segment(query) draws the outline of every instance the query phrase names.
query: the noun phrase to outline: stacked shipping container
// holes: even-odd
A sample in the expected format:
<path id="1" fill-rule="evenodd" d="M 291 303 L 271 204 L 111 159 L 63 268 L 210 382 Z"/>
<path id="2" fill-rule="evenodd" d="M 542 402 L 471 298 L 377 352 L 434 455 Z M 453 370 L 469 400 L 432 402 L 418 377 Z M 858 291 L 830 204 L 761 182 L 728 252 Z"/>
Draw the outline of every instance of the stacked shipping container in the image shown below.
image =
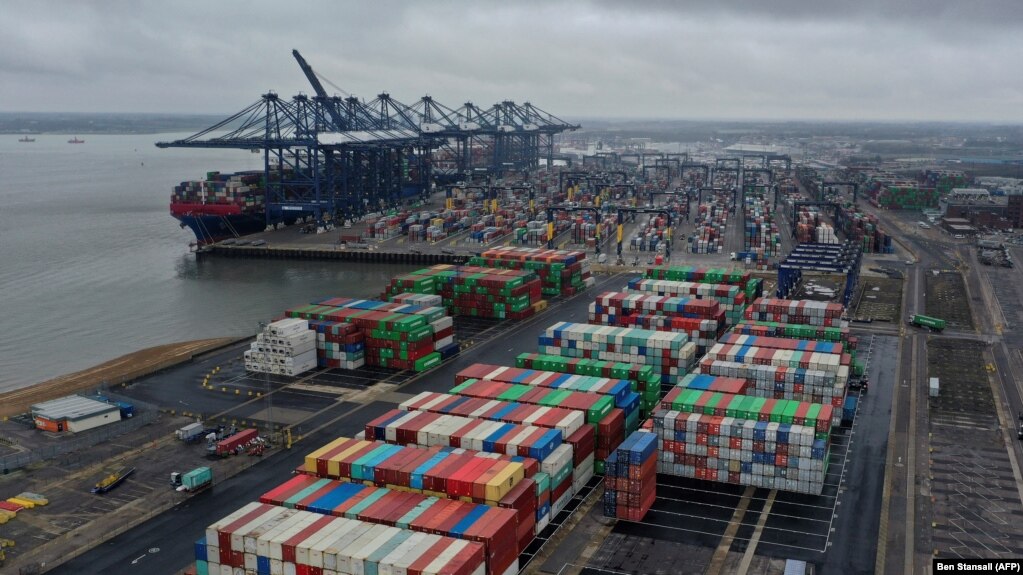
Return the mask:
<path id="1" fill-rule="evenodd" d="M 484 544 L 335 517 L 259 503 L 250 503 L 207 528 L 205 539 L 195 545 L 197 571 L 201 574 L 246 573 L 334 573 L 365 574 L 395 572 L 464 575 L 482 575 L 485 571 Z"/>
<path id="2" fill-rule="evenodd" d="M 720 320 L 722 329 L 727 326 L 733 325 L 740 320 L 747 301 L 747 295 L 741 287 L 735 285 L 668 280 L 659 280 L 634 278 L 628 282 L 628 290 L 633 291 L 664 296 L 685 297 L 692 297 L 718 303 L 722 313 Z"/>
<path id="3" fill-rule="evenodd" d="M 453 314 L 504 319 L 523 319 L 533 314 L 541 300 L 541 285 L 539 277 L 534 272 L 507 269 L 501 270 L 488 267 L 470 266 L 437 265 L 393 278 L 384 293 L 385 298 L 407 293 L 440 295 L 443 303 Z"/>
<path id="4" fill-rule="evenodd" d="M 236 209 L 242 213 L 260 213 L 264 211 L 265 197 L 264 175 L 263 171 L 240 172 L 232 174 L 222 174 L 216 171 L 207 173 L 207 179 L 200 181 L 185 181 L 174 187 L 171 197 L 172 204 L 219 205 Z"/>
<path id="5" fill-rule="evenodd" d="M 758 264 L 766 263 L 767 257 L 778 255 L 781 247 L 780 235 L 771 205 L 764 197 L 757 195 L 746 195 L 744 202 L 745 225 L 744 232 L 744 253 L 754 255 L 749 258 Z"/>
<path id="6" fill-rule="evenodd" d="M 647 269 L 644 278 L 685 282 L 695 282 L 711 284 L 722 284 L 739 286 L 745 293 L 747 302 L 762 296 L 763 284 L 759 278 L 753 278 L 750 272 L 746 271 L 727 270 L 722 268 L 707 268 L 691 266 L 656 266 Z"/>
<path id="7" fill-rule="evenodd" d="M 516 367 L 609 378 L 629 380 L 633 390 L 641 395 L 640 418 L 646 419 L 659 400 L 661 388 L 660 376 L 650 365 L 587 359 L 569 358 L 552 355 L 522 353 L 516 359 Z"/>
<path id="8" fill-rule="evenodd" d="M 608 459 L 605 476 L 605 491 L 603 497 L 603 511 L 605 516 L 634 521 L 641 521 L 649 510 L 656 498 L 656 491 L 658 459 L 657 454 L 658 437 L 650 432 L 638 431 L 631 434 L 615 451 Z"/>
<path id="9" fill-rule="evenodd" d="M 819 495 L 822 491 L 829 458 L 828 439 L 818 439 L 816 430 L 809 426 L 762 420 L 742 417 L 698 414 L 666 409 L 655 412 L 653 421 L 660 451 L 659 472 L 678 476 Z"/>
<path id="10" fill-rule="evenodd" d="M 315 368 L 317 364 L 316 333 L 310 329 L 307 321 L 299 319 L 285 319 L 270 323 L 257 335 L 256 341 L 250 344 L 250 349 L 245 351 L 243 355 L 246 371 L 294 376 Z"/>
<path id="11" fill-rule="evenodd" d="M 652 366 L 660 375 L 662 383 L 676 383 L 694 364 L 696 346 L 683 334 L 637 329 L 597 326 L 564 322 L 560 322 L 546 329 L 539 339 L 540 353 L 561 356 L 633 363 Z"/>
<path id="12" fill-rule="evenodd" d="M 542 286 L 542 294 L 546 296 L 572 295 L 586 286 L 590 276 L 589 262 L 586 258 L 585 252 L 513 247 L 501 247 L 484 251 L 481 256 L 470 259 L 470 265 L 483 265 L 494 268 L 502 268 L 534 271 L 539 275 Z"/>
<path id="13" fill-rule="evenodd" d="M 534 483 L 527 479 L 497 507 L 440 498 L 353 483 L 347 483 L 304 475 L 298 475 L 260 497 L 261 503 L 404 529 L 470 541 L 474 541 L 483 545 L 488 565 L 493 570 L 509 562 L 508 549 L 514 541 L 514 552 L 518 553 L 534 535 L 535 511 L 530 506 L 535 504 Z M 517 531 L 521 528 L 523 535 L 520 539 Z"/>
<path id="14" fill-rule="evenodd" d="M 843 306 L 839 304 L 806 300 L 792 300 L 769 298 L 757 298 L 747 308 L 744 315 L 747 320 L 780 322 L 781 323 L 802 324 L 826 327 L 839 327 L 842 323 Z"/>
<path id="15" fill-rule="evenodd" d="M 360 351 L 366 365 L 423 371 L 439 365 L 442 359 L 458 353 L 458 345 L 454 340 L 453 320 L 445 314 L 444 308 L 348 298 L 329 298 L 309 305 L 290 309 L 284 313 L 289 317 L 307 319 L 322 337 L 320 361 L 324 367 L 340 367 L 340 360 L 356 362 Z M 359 349 L 359 335 L 342 324 L 352 324 L 361 332 L 363 348 Z"/>
<path id="16" fill-rule="evenodd" d="M 708 345 L 712 345 L 717 336 L 724 327 L 724 314 L 716 301 L 694 297 L 659 296 L 622 292 L 605 292 L 597 297 L 595 303 L 589 305 L 588 319 L 591 324 L 625 327 L 634 327 L 652 330 L 685 333 L 697 347 L 697 354 L 701 353 Z"/>

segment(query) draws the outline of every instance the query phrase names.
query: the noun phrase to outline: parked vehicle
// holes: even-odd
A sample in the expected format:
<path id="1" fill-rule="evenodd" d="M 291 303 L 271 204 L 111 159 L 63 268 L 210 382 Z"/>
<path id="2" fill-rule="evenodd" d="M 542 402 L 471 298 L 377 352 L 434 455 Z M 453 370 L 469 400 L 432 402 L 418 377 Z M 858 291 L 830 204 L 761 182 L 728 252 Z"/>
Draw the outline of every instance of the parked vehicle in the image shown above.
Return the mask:
<path id="1" fill-rule="evenodd" d="M 194 443 L 204 436 L 204 428 L 201 422 L 195 422 L 179 429 L 174 433 L 178 439 L 186 443 Z"/>
<path id="2" fill-rule="evenodd" d="M 258 429 L 250 428 L 229 436 L 208 446 L 207 450 L 210 455 L 215 455 L 221 457 L 225 457 L 234 454 L 243 449 L 251 442 L 258 438 Z"/>
<path id="3" fill-rule="evenodd" d="M 194 493 L 202 490 L 212 485 L 212 481 L 213 477 L 211 468 L 203 466 L 183 474 L 176 472 L 171 473 L 171 486 L 180 492 L 187 492 Z"/>
<path id="4" fill-rule="evenodd" d="M 910 324 L 918 327 L 924 327 L 929 329 L 932 331 L 942 331 L 946 326 L 946 321 L 942 319 L 927 316 L 920 314 L 914 314 L 909 321 Z"/>

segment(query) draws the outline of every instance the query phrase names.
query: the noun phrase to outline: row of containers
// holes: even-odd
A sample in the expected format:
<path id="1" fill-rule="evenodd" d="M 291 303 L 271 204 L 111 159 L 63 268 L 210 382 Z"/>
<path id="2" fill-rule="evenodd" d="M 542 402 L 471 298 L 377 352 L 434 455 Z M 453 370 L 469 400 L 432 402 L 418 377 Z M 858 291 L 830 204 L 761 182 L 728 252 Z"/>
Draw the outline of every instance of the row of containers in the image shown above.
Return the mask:
<path id="1" fill-rule="evenodd" d="M 530 270 L 496 269 L 492 267 L 470 266 L 458 266 L 442 264 L 393 277 L 381 298 L 403 297 L 412 294 L 438 297 L 442 305 L 454 315 L 472 316 L 505 319 L 523 319 L 535 313 L 542 305 L 542 287 L 539 275 Z"/>
<path id="2" fill-rule="evenodd" d="M 715 192 L 709 201 L 699 205 L 695 217 L 695 228 L 693 234 L 688 237 L 688 252 L 698 254 L 719 253 L 724 251 L 724 241 L 729 211 L 729 196 L 725 193 Z"/>
<path id="3" fill-rule="evenodd" d="M 763 196 L 748 193 L 744 199 L 744 252 L 737 260 L 742 261 L 749 260 L 750 265 L 763 266 L 768 265 L 768 258 L 779 255 L 781 248 L 781 239 L 772 204 L 767 201 Z"/>
<path id="4" fill-rule="evenodd" d="M 357 369 L 366 365 L 418 371 L 424 371 L 437 366 L 445 359 L 458 353 L 459 347 L 455 340 L 453 320 L 436 300 L 418 299 L 408 303 L 399 300 L 391 302 L 348 298 L 330 298 L 286 310 L 284 315 L 291 320 L 301 322 L 314 341 L 316 360 L 314 367 Z M 246 353 L 246 364 L 248 368 L 250 353 Z"/>

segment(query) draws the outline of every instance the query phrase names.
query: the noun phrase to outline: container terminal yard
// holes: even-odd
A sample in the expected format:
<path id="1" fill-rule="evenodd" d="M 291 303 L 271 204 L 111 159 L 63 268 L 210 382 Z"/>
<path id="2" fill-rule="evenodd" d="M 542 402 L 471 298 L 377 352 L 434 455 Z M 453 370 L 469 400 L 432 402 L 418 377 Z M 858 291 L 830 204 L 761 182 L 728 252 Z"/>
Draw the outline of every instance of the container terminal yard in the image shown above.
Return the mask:
<path id="1" fill-rule="evenodd" d="M 984 249 L 959 221 L 923 226 L 916 206 L 932 208 L 970 183 L 959 173 L 924 173 L 912 184 L 879 170 L 815 167 L 782 153 L 667 154 L 608 150 L 575 158 L 553 150 L 574 127 L 528 104 L 452 110 L 426 98 L 408 107 L 383 94 L 374 104 L 327 98 L 307 62 L 294 53 L 318 96 L 285 101 L 270 93 L 226 124 L 247 120 L 229 134 L 209 131 L 161 146 L 254 148 L 268 159 L 262 174 L 208 174 L 175 187 L 170 213 L 196 233 L 196 257 L 311 258 L 326 266 L 385 261 L 410 264 L 368 301 L 329 293 L 317 302 L 295 301 L 251 338 L 215 342 L 144 371 L 105 377 L 106 386 L 76 388 L 123 421 L 82 432 L 76 448 L 43 450 L 39 436 L 41 396 L 9 414 L 4 447 L 2 569 L 22 573 L 478 573 L 926 573 L 933 558 L 1023 557 L 1021 452 L 1023 284 L 1011 262 L 1020 249 L 1006 239 Z M 268 116 L 317 119 L 269 129 Z M 53 408 L 45 424 L 51 435 L 66 431 Z"/>

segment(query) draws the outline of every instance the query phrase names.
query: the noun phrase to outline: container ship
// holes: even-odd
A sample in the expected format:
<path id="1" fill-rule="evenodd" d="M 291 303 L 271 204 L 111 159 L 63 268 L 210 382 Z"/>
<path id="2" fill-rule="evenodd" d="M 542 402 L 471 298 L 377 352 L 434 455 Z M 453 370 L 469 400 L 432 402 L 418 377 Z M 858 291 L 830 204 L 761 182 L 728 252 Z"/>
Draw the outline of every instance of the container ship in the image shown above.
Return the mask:
<path id="1" fill-rule="evenodd" d="M 264 172 L 260 170 L 225 174 L 218 172 L 208 172 L 205 180 L 185 181 L 174 187 L 170 204 L 170 214 L 180 221 L 182 227 L 189 227 L 196 236 L 198 245 L 202 245 L 262 231 L 266 228 L 265 191 Z"/>

